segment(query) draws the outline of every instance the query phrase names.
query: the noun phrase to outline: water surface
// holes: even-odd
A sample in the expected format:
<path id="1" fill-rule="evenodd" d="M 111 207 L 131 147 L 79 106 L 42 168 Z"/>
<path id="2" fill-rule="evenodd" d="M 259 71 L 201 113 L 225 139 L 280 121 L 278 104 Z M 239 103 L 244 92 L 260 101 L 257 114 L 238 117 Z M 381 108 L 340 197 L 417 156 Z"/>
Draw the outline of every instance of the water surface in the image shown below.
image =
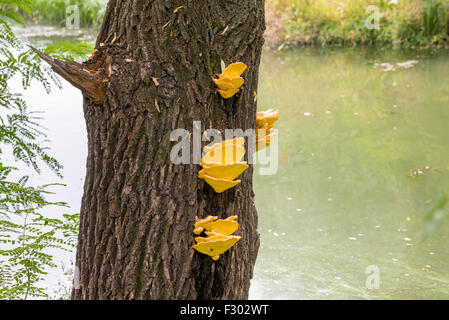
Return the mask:
<path id="1" fill-rule="evenodd" d="M 278 108 L 281 116 L 278 122 L 280 163 L 278 174 L 271 176 L 255 175 L 254 183 L 261 235 L 261 245 L 251 289 L 251 298 L 284 299 L 431 299 L 449 299 L 449 272 L 447 265 L 449 256 L 448 223 L 424 242 L 419 242 L 417 236 L 424 226 L 424 216 L 438 201 L 449 184 L 449 87 L 446 80 L 449 69 L 449 55 L 445 52 L 426 52 L 365 49 L 303 49 L 283 52 L 264 52 L 260 76 L 259 109 Z M 420 61 L 411 68 L 386 72 L 375 63 L 399 63 L 413 59 Z M 379 289 L 368 290 L 366 280 L 371 273 L 365 274 L 370 265 L 379 270 Z M 409 176 L 419 171 L 415 178 Z"/>

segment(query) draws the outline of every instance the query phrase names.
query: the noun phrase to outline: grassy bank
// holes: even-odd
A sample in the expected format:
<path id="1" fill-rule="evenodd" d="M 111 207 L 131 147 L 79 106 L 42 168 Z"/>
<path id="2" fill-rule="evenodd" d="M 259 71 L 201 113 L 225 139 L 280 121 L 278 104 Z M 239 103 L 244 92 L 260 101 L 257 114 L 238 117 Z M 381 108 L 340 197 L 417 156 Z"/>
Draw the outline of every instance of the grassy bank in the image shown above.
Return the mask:
<path id="1" fill-rule="evenodd" d="M 267 30 L 266 35 L 267 43 L 278 46 L 283 44 L 292 45 L 310 44 L 315 45 L 352 45 L 356 44 L 369 45 L 391 45 L 405 47 L 437 45 L 447 45 L 449 40 L 448 33 L 448 16 L 449 2 L 437 0 L 301 0 L 266 0 L 266 9 Z M 380 10 L 379 29 L 374 28 L 370 29 L 366 27 L 365 21 L 374 22 L 372 12 L 367 12 L 367 7 L 374 4 Z"/>
<path id="2" fill-rule="evenodd" d="M 101 24 L 106 8 L 107 0 L 37 0 L 32 8 L 31 19 L 36 22 L 41 23 L 64 26 L 66 25 L 66 18 L 74 14 L 74 12 L 69 6 L 76 6 L 79 13 L 80 28 L 98 28 Z"/>

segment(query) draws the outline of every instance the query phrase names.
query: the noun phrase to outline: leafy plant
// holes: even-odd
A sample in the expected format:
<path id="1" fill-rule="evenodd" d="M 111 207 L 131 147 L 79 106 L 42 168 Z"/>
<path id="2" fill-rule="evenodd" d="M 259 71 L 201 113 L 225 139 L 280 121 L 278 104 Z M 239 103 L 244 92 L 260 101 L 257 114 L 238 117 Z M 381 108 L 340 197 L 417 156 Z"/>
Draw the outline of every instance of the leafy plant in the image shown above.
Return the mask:
<path id="1" fill-rule="evenodd" d="M 78 9 L 80 22 L 80 27 L 89 28 L 98 28 L 102 21 L 106 7 L 106 0 L 38 0 L 32 8 L 31 17 L 36 21 L 54 24 L 63 26 L 66 18 L 70 12 L 69 7 L 74 5 Z"/>
<path id="2" fill-rule="evenodd" d="M 447 33 L 448 25 L 448 7 L 445 1 L 432 0 L 428 0 L 426 8 L 423 11 L 422 26 L 422 30 L 425 37 L 433 42 L 434 37 L 439 37 L 437 36 L 445 37 Z"/>
<path id="3" fill-rule="evenodd" d="M 271 0 L 267 6 L 267 25 L 276 25 L 279 30 L 276 35 L 276 41 L 297 44 L 343 45 L 348 44 L 390 44 L 404 46 L 423 46 L 434 44 L 448 43 L 448 9 L 447 1 L 439 0 L 412 0 L 395 2 L 383 0 L 336 0 L 332 1 L 320 0 L 311 1 L 293 0 Z M 371 5 L 375 5 L 379 10 L 379 29 L 369 29 L 364 25 L 370 14 L 365 10 Z"/>
<path id="4" fill-rule="evenodd" d="M 36 187 L 26 186 L 28 177 L 24 176 L 17 182 L 12 182 L 5 180 L 14 168 L 0 166 L 0 173 L 1 177 L 0 184 L 0 242 L 3 246 L 0 250 L 0 299 L 25 299 L 30 296 L 39 297 L 48 296 L 38 283 L 46 273 L 46 268 L 56 266 L 48 249 L 56 249 L 68 251 L 75 245 L 74 236 L 77 230 L 79 216 L 77 214 L 71 215 L 64 215 L 62 219 L 53 219 L 47 218 L 40 213 L 40 209 L 50 205 L 67 206 L 61 202 L 50 202 L 45 199 L 46 195 L 51 194 L 48 188 L 57 184 Z"/>
<path id="5" fill-rule="evenodd" d="M 61 42 L 55 43 L 48 46 L 43 51 L 48 54 L 55 58 L 59 59 L 76 60 L 84 59 L 92 53 L 93 49 L 92 45 L 85 42 L 79 42 L 75 43 L 67 41 L 63 41 Z"/>
<path id="6" fill-rule="evenodd" d="M 0 299 L 26 299 L 30 297 L 46 297 L 47 293 L 39 284 L 50 268 L 56 267 L 52 250 L 72 250 L 77 238 L 79 219 L 79 214 L 66 215 L 50 219 L 42 214 L 42 209 L 50 206 L 67 207 L 66 203 L 46 200 L 48 196 L 52 195 L 51 188 L 62 184 L 51 184 L 40 186 L 30 186 L 29 177 L 16 167 L 5 162 L 19 162 L 29 167 L 35 172 L 40 173 L 44 165 L 61 178 L 62 165 L 48 153 L 48 149 L 43 142 L 46 137 L 44 129 L 39 124 L 40 118 L 38 113 L 29 111 L 27 104 L 20 93 L 13 90 L 10 84 L 14 76 L 21 79 L 21 90 L 27 89 L 34 81 L 42 84 L 46 91 L 50 92 L 53 84 L 60 88 L 60 81 L 47 65 L 42 65 L 33 51 L 27 50 L 11 30 L 8 22 L 24 23 L 17 13 L 18 8 L 27 11 L 35 2 L 27 0 L 12 1 L 8 0 L 0 0 L 0 164 Z M 75 58 L 85 55 L 92 50 L 86 44 L 68 52 L 73 46 L 69 43 L 63 43 L 60 47 L 54 46 L 47 48 L 47 52 L 64 58 Z"/>
<path id="7" fill-rule="evenodd" d="M 34 3 L 34 0 L 0 0 L 0 22 L 6 23 L 5 19 L 7 19 L 17 22 L 15 23 L 23 24 L 22 17 L 18 12 L 21 11 L 29 14 Z"/>

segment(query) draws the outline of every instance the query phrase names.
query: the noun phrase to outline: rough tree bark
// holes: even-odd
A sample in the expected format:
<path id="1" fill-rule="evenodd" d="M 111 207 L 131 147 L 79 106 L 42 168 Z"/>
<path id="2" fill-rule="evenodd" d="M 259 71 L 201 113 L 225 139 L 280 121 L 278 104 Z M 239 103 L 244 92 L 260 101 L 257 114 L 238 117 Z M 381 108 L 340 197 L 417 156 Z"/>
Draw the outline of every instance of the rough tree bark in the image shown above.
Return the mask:
<path id="1" fill-rule="evenodd" d="M 203 130 L 210 129 L 240 128 L 244 130 L 255 127 L 256 104 L 253 94 L 257 89 L 258 71 L 265 25 L 263 0 L 126 0 L 110 0 L 97 41 L 95 57 L 79 66 L 51 59 L 40 52 L 41 57 L 51 64 L 53 69 L 83 91 L 88 138 L 88 155 L 76 263 L 80 273 L 80 288 L 73 291 L 72 299 L 247 299 L 259 244 L 252 180 L 252 165 L 240 178 L 243 183 L 218 195 L 197 176 L 200 165 L 174 165 L 170 160 L 170 149 L 175 144 L 168 139 L 172 130 L 182 128 L 192 131 L 192 121 L 201 121 Z M 203 218 L 209 215 L 216 215 L 222 218 L 238 214 L 239 230 L 235 233 L 243 239 L 216 261 L 193 250 L 195 217 Z M 221 71 L 220 60 L 227 64 L 242 60 L 248 67 L 244 74 L 245 84 L 233 98 L 224 101 L 217 92 L 211 77 Z"/>

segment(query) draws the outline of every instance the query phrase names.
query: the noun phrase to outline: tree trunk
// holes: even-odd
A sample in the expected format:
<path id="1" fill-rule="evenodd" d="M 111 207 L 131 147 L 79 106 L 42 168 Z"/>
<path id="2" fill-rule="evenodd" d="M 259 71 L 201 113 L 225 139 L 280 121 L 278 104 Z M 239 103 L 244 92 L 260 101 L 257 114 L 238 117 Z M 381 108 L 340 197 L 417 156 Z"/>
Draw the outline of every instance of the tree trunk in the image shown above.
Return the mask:
<path id="1" fill-rule="evenodd" d="M 202 131 L 208 129 L 255 128 L 256 103 L 253 94 L 257 90 L 258 74 L 264 30 L 264 2 L 260 0 L 191 0 L 187 1 L 157 0 L 110 0 L 97 41 L 95 56 L 83 65 L 84 71 L 101 80 L 104 89 L 98 97 L 83 88 L 85 81 L 79 81 L 84 94 L 84 108 L 88 137 L 87 169 L 81 211 L 80 231 L 76 262 L 80 276 L 80 288 L 73 291 L 72 299 L 247 299 L 259 245 L 256 211 L 252 186 L 252 166 L 240 176 L 241 184 L 220 194 L 215 193 L 211 187 L 196 177 L 201 167 L 197 164 L 175 165 L 170 160 L 170 150 L 175 143 L 168 138 L 173 129 L 182 128 L 192 131 L 193 121 L 202 121 Z M 209 257 L 193 250 L 195 217 L 203 218 L 210 214 L 223 218 L 237 214 L 240 226 L 236 234 L 243 238 L 216 262 Z M 221 72 L 221 59 L 227 64 L 239 61 L 244 62 L 248 67 L 244 74 L 245 84 L 235 96 L 226 100 L 219 95 L 210 77 Z"/>

